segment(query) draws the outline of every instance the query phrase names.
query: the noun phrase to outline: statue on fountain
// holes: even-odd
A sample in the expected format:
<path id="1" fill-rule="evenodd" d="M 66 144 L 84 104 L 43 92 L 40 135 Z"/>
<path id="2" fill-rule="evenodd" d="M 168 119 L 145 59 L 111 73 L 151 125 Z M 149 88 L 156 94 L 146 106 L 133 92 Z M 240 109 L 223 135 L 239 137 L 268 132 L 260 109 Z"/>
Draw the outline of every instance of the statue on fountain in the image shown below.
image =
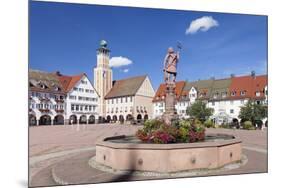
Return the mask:
<path id="1" fill-rule="evenodd" d="M 177 72 L 177 64 L 179 60 L 179 52 L 174 52 L 173 48 L 169 46 L 167 55 L 165 56 L 164 63 L 164 69 L 163 67 L 164 75 L 164 80 L 166 84 L 175 84 Z"/>
<path id="2" fill-rule="evenodd" d="M 164 80 L 166 85 L 165 94 L 165 111 L 162 117 L 162 118 L 166 124 L 171 125 L 179 119 L 175 106 L 176 102 L 176 95 L 175 90 L 176 86 L 177 66 L 179 59 L 179 51 L 175 52 L 172 47 L 169 47 L 168 50 L 166 57 L 165 55 L 164 64 L 164 69 L 163 67 L 164 75 Z M 178 44 L 178 48 L 180 51 L 181 47 L 180 44 Z"/>

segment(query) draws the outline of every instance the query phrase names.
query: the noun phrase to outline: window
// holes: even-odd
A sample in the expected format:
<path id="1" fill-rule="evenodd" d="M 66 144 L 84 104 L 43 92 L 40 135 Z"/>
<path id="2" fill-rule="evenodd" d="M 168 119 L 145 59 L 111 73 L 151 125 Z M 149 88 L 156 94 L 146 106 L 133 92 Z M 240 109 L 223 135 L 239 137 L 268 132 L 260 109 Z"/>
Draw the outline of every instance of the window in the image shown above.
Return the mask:
<path id="1" fill-rule="evenodd" d="M 85 105 L 85 111 L 88 111 L 88 105 Z"/>
<path id="2" fill-rule="evenodd" d="M 118 104 L 118 98 L 116 98 L 116 104 Z"/>
<path id="3" fill-rule="evenodd" d="M 80 107 L 80 111 L 83 111 L 83 106 L 81 105 Z"/>
<path id="4" fill-rule="evenodd" d="M 85 89 L 85 92 L 88 93 L 89 93 L 89 89 Z"/>
<path id="5" fill-rule="evenodd" d="M 76 87 L 73 88 L 74 91 L 78 91 L 78 88 Z"/>
<path id="6" fill-rule="evenodd" d="M 258 91 L 257 90 L 255 94 L 258 98 L 260 96 L 260 92 Z"/>
<path id="7" fill-rule="evenodd" d="M 233 90 L 231 93 L 231 96 L 235 96 L 236 94 L 235 90 L 234 92 Z"/>
<path id="8" fill-rule="evenodd" d="M 89 106 L 89 111 L 93 110 L 92 109 L 92 106 Z"/>
<path id="9" fill-rule="evenodd" d="M 230 113 L 233 114 L 234 113 L 234 109 L 230 109 Z"/>
<path id="10" fill-rule="evenodd" d="M 133 97 L 131 95 L 130 100 L 131 103 L 133 101 Z"/>
<path id="11" fill-rule="evenodd" d="M 240 95 L 243 96 L 246 94 L 246 91 L 244 90 L 240 92 Z"/>
<path id="12" fill-rule="evenodd" d="M 256 103 L 256 104 L 260 105 L 258 104 L 261 104 L 261 101 L 257 100 Z"/>
<path id="13" fill-rule="evenodd" d="M 125 98 L 125 102 L 127 103 L 128 102 L 128 98 L 126 96 Z"/>
<path id="14" fill-rule="evenodd" d="M 227 95 L 227 92 L 222 92 L 222 96 L 224 99 Z"/>
<path id="15" fill-rule="evenodd" d="M 71 104 L 71 110 L 74 111 L 74 106 L 75 105 Z"/>
<path id="16" fill-rule="evenodd" d="M 76 105 L 76 111 L 79 111 L 79 105 Z"/>
<path id="17" fill-rule="evenodd" d="M 215 93 L 213 97 L 213 98 L 217 98 L 219 94 L 220 93 Z"/>
<path id="18" fill-rule="evenodd" d="M 120 103 L 123 103 L 123 97 L 120 98 Z"/>
<path id="19" fill-rule="evenodd" d="M 212 106 L 215 106 L 215 102 L 212 102 Z"/>

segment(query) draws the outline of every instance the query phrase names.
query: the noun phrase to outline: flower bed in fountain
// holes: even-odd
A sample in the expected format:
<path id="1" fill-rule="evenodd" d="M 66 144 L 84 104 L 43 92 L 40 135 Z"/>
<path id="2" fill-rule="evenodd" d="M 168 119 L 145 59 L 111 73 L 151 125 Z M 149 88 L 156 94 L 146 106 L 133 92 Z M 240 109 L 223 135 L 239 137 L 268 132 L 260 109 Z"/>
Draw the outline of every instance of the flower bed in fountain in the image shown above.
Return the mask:
<path id="1" fill-rule="evenodd" d="M 171 143 L 191 143 L 201 141 L 203 141 L 205 137 L 205 128 L 199 120 L 180 120 L 176 122 L 172 125 L 168 125 L 166 124 L 161 120 L 154 119 L 152 120 L 148 120 L 144 123 L 144 127 L 136 132 L 136 137 L 140 139 L 142 141 L 148 143 L 166 144 Z"/>
<path id="2" fill-rule="evenodd" d="M 212 135 L 205 135 L 205 127 L 198 121 L 192 121 L 182 120 L 177 122 L 173 125 L 167 125 L 160 120 L 148 120 L 142 129 L 138 130 L 135 136 L 127 136 L 123 135 L 105 138 L 97 142 L 96 147 L 96 155 L 95 160 L 97 164 L 112 168 L 114 170 L 145 171 L 167 173 L 198 169 L 215 169 L 231 163 L 237 162 L 241 160 L 241 140 L 231 135 L 224 135 L 220 134 Z"/>

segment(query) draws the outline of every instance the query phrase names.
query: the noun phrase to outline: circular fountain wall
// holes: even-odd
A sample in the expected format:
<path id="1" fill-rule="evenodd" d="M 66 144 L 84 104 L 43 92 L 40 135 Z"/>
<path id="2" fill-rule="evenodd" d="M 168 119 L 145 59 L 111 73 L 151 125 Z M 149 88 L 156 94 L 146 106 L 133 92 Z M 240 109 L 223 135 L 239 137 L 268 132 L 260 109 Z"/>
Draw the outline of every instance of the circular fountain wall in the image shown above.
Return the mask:
<path id="1" fill-rule="evenodd" d="M 218 168 L 230 163 L 236 162 L 241 160 L 241 140 L 230 135 L 215 134 L 217 135 L 207 135 L 205 141 L 202 142 L 190 143 L 160 144 L 153 144 L 143 143 L 139 141 L 135 137 L 122 135 L 122 136 L 107 137 L 96 144 L 96 162 L 117 170 L 134 170 L 143 171 L 166 172 L 174 172 L 197 169 L 213 169 Z"/>

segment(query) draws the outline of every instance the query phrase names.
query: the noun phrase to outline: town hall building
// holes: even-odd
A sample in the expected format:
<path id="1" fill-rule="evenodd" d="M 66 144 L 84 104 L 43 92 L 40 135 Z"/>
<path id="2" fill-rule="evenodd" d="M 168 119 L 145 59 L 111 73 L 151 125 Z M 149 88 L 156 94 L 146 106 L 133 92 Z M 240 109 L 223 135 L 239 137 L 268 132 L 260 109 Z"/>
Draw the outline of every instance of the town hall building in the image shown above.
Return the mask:
<path id="1" fill-rule="evenodd" d="M 99 107 L 99 112 L 106 122 L 121 122 L 135 120 L 140 122 L 141 121 L 152 118 L 153 112 L 152 100 L 155 94 L 155 93 L 150 80 L 147 75 L 137 76 L 113 81 L 113 75 L 111 67 L 109 65 L 110 55 L 110 51 L 107 47 L 106 41 L 102 40 L 100 43 L 100 48 L 97 49 L 97 65 L 94 69 L 94 84 L 96 89 L 100 96 Z"/>

